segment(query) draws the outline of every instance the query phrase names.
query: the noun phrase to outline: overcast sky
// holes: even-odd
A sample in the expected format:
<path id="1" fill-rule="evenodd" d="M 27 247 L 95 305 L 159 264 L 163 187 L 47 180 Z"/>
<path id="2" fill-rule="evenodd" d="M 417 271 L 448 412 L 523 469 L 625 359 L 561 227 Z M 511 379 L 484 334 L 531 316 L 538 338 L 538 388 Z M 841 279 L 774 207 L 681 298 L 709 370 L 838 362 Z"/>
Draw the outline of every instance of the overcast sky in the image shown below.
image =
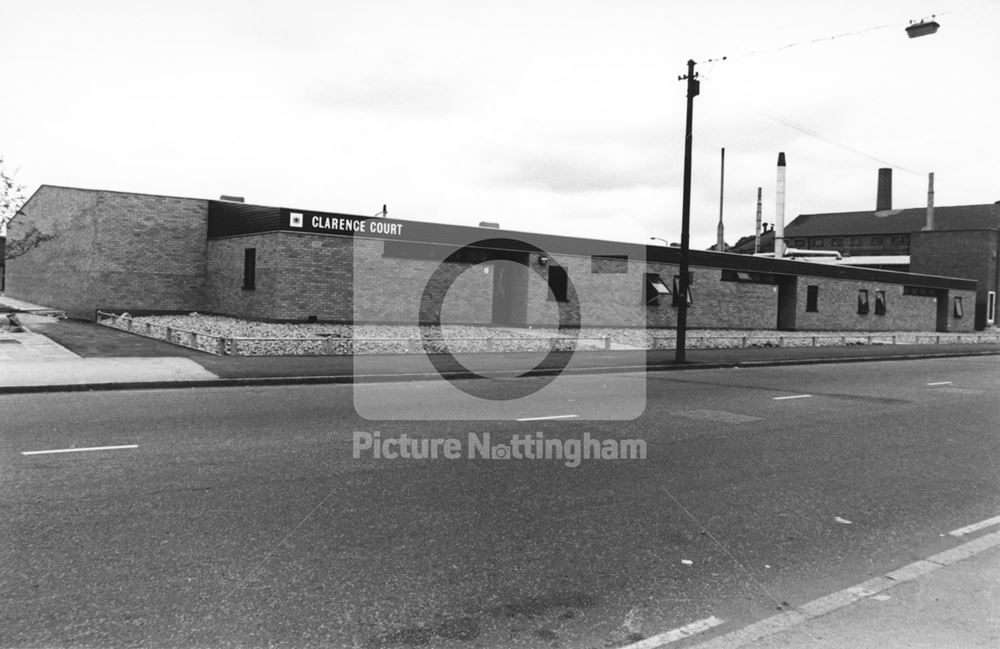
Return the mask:
<path id="1" fill-rule="evenodd" d="M 677 79 L 691 57 L 702 77 L 701 94 L 695 101 L 692 248 L 713 245 L 719 216 L 720 148 L 726 148 L 724 216 L 727 242 L 754 231 L 757 187 L 763 187 L 765 223 L 773 221 L 777 153 L 787 153 L 787 219 L 802 213 L 874 209 L 878 167 L 894 166 L 894 208 L 926 205 L 927 172 L 935 172 L 936 205 L 992 203 L 1000 198 L 1000 0 L 806 0 L 677 2 L 662 0 L 427 0 L 418 2 L 368 0 L 185 2 L 0 0 L 0 55 L 5 75 L 0 103 L 0 152 L 30 193 L 41 183 L 206 198 L 236 193 L 251 203 L 371 215 L 387 203 L 390 217 L 457 224 L 497 221 L 506 229 L 641 242 L 652 236 L 679 241 L 682 188 L 685 84 Z M 908 40 L 904 26 L 935 14 L 942 28 L 934 35 Z"/>

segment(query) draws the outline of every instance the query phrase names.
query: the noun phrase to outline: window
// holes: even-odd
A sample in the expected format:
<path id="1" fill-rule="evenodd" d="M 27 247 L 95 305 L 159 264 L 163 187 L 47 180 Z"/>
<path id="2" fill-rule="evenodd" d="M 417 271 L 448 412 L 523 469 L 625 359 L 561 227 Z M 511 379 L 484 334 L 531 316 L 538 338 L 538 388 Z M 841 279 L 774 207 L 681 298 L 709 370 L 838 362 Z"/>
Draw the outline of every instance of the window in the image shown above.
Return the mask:
<path id="1" fill-rule="evenodd" d="M 996 307 L 996 291 L 989 291 L 987 297 L 987 302 L 986 319 L 988 324 L 992 324 L 995 323 Z"/>
<path id="2" fill-rule="evenodd" d="M 256 270 L 256 248 L 246 248 L 244 258 L 244 269 L 243 290 L 255 290 Z"/>
<path id="3" fill-rule="evenodd" d="M 658 305 L 660 296 L 671 294 L 669 290 L 663 282 L 658 273 L 646 273 L 645 278 L 645 292 L 644 290 L 645 302 L 648 305 Z"/>
<path id="4" fill-rule="evenodd" d="M 868 290 L 864 289 L 860 289 L 858 295 L 858 306 L 857 313 L 863 315 L 869 313 L 869 295 Z"/>
<path id="5" fill-rule="evenodd" d="M 905 244 L 907 241 L 907 237 L 903 235 L 896 235 L 898 236 L 893 236 L 891 240 L 893 244 Z"/>
<path id="6" fill-rule="evenodd" d="M 567 293 L 568 291 L 568 279 L 567 272 L 564 267 L 551 265 L 548 268 L 548 276 L 549 298 L 550 301 L 564 302 L 568 301 Z"/>
<path id="7" fill-rule="evenodd" d="M 680 302 L 680 276 L 674 276 L 673 281 L 672 306 L 679 306 Z M 689 273 L 689 277 L 687 289 L 687 305 L 691 305 L 693 303 L 691 290 L 691 286 L 693 275 Z"/>
<path id="8" fill-rule="evenodd" d="M 883 243 L 883 237 L 879 236 L 874 236 L 870 238 L 870 243 L 873 245 L 882 245 Z"/>
<path id="9" fill-rule="evenodd" d="M 843 239 L 841 238 L 833 238 L 831 241 L 831 246 L 835 248 L 838 248 L 843 246 Z"/>
<path id="10" fill-rule="evenodd" d="M 728 282 L 756 283 L 767 284 L 776 284 L 779 282 L 774 275 L 767 273 L 763 273 L 740 271 L 725 269 L 721 271 L 721 281 Z"/>
<path id="11" fill-rule="evenodd" d="M 806 312 L 818 312 L 818 285 L 809 285 L 807 287 L 807 291 Z"/>
<path id="12" fill-rule="evenodd" d="M 875 290 L 875 315 L 885 315 L 886 311 L 886 298 L 884 290 Z"/>
<path id="13" fill-rule="evenodd" d="M 754 282 L 754 274 L 749 272 L 729 270 L 721 270 L 721 281 L 740 282 Z"/>
<path id="14" fill-rule="evenodd" d="M 938 294 L 934 289 L 916 286 L 903 286 L 903 295 L 913 295 L 934 297 Z"/>
<path id="15" fill-rule="evenodd" d="M 954 297 L 953 308 L 954 317 L 959 318 L 963 317 L 964 313 L 962 299 L 963 298 L 959 296 Z"/>
<path id="16" fill-rule="evenodd" d="M 628 259 L 627 255 L 591 255 L 591 273 L 628 273 Z"/>
<path id="17" fill-rule="evenodd" d="M 860 237 L 851 237 L 850 241 L 850 245 L 853 246 L 862 246 L 863 244 L 863 239 Z"/>
<path id="18" fill-rule="evenodd" d="M 809 240 L 810 247 L 821 247 L 825 245 L 825 239 L 821 238 L 813 238 Z"/>
<path id="19" fill-rule="evenodd" d="M 796 247 L 801 248 L 806 246 L 806 239 L 802 238 L 798 238 L 794 239 L 793 244 Z"/>

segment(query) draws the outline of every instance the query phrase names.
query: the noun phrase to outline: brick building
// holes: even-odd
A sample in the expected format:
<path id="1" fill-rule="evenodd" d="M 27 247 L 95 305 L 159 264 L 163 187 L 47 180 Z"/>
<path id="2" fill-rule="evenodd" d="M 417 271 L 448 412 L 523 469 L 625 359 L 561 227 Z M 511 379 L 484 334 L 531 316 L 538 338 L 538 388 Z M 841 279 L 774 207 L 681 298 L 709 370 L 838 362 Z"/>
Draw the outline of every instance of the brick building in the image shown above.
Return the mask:
<path id="1" fill-rule="evenodd" d="M 978 283 L 974 314 L 977 330 L 996 323 L 996 296 L 1000 282 L 1000 268 L 997 257 L 1000 246 L 1000 203 L 956 206 L 934 206 L 932 216 L 927 207 L 892 209 L 892 169 L 880 169 L 875 210 L 800 215 L 785 227 L 785 242 L 788 247 L 807 250 L 836 250 L 844 256 L 843 264 L 863 263 L 867 265 L 906 270 L 916 273 L 973 279 Z"/>
<path id="2" fill-rule="evenodd" d="M 673 248 L 254 205 L 242 203 L 60 187 L 44 185 L 28 200 L 17 228 L 36 227 L 56 238 L 7 265 L 7 294 L 64 310 L 76 318 L 93 318 L 96 311 L 163 312 L 200 311 L 264 320 L 405 323 L 433 320 L 427 306 L 434 303 L 449 322 L 521 326 L 553 324 L 553 319 L 571 325 L 675 327 L 680 249 Z M 688 324 L 693 327 L 880 331 L 885 330 L 971 331 L 975 323 L 965 308 L 975 302 L 978 281 L 931 274 L 914 274 L 703 251 L 690 251 L 692 278 Z"/>

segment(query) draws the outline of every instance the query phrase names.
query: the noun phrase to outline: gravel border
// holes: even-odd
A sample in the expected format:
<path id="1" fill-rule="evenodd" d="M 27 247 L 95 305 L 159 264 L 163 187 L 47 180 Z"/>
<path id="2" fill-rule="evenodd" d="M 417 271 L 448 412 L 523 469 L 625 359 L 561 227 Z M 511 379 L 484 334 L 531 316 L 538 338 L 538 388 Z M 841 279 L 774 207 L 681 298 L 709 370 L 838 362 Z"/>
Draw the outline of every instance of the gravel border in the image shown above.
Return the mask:
<path id="1" fill-rule="evenodd" d="M 260 356 L 275 355 L 332 355 L 404 353 L 423 353 L 421 334 L 428 337 L 429 351 L 460 353 L 489 352 L 538 352 L 553 349 L 573 350 L 573 336 L 566 336 L 555 329 L 446 325 L 441 328 L 442 338 L 429 338 L 430 331 L 423 327 L 388 325 L 356 325 L 313 323 L 274 323 L 203 314 L 133 316 L 125 314 L 98 314 L 98 324 L 220 355 Z M 753 329 L 692 329 L 687 332 L 686 347 L 693 349 L 714 349 L 756 347 L 785 347 L 1000 342 L 1000 332 L 955 333 L 919 332 L 798 331 L 788 332 Z M 582 328 L 576 338 L 576 350 L 631 349 L 673 349 L 677 333 L 672 329 Z"/>

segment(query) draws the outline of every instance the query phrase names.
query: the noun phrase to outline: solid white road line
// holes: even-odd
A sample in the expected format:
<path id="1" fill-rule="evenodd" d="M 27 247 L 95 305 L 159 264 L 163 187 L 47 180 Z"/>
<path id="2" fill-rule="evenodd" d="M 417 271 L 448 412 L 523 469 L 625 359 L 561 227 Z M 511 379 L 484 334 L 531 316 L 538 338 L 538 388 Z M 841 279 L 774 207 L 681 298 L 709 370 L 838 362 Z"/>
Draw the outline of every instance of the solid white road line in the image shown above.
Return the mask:
<path id="1" fill-rule="evenodd" d="M 809 398 L 813 396 L 810 394 L 800 394 L 802 395 L 797 395 L 777 397 L 772 398 L 775 400 L 785 400 L 794 399 Z"/>
<path id="2" fill-rule="evenodd" d="M 996 516 L 991 518 L 971 524 L 967 526 L 950 531 L 948 534 L 953 536 L 958 537 L 989 527 L 1000 524 L 1000 516 Z"/>
<path id="3" fill-rule="evenodd" d="M 939 382 L 929 382 L 928 381 L 927 386 L 951 385 L 953 383 L 950 381 L 941 381 Z"/>
<path id="4" fill-rule="evenodd" d="M 575 414 L 570 414 L 568 415 L 559 415 L 549 416 L 535 417 L 519 418 L 515 421 L 524 422 L 531 421 L 554 420 L 574 418 L 579 416 Z"/>
<path id="5" fill-rule="evenodd" d="M 132 449 L 139 447 L 135 444 L 129 445 L 121 445 L 111 446 L 93 447 L 73 448 L 22 452 L 21 454 L 28 456 L 33 455 L 67 453 L 93 451 Z"/>
<path id="6" fill-rule="evenodd" d="M 724 621 L 714 616 L 694 622 L 657 635 L 651 636 L 635 643 L 627 645 L 620 649 L 656 649 L 665 645 L 691 636 L 719 625 Z"/>

